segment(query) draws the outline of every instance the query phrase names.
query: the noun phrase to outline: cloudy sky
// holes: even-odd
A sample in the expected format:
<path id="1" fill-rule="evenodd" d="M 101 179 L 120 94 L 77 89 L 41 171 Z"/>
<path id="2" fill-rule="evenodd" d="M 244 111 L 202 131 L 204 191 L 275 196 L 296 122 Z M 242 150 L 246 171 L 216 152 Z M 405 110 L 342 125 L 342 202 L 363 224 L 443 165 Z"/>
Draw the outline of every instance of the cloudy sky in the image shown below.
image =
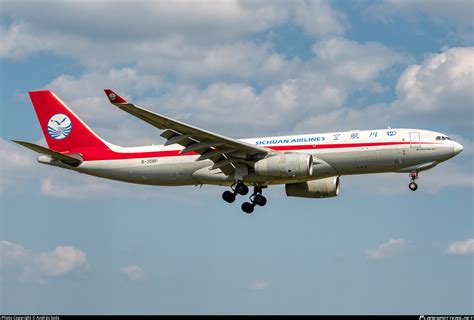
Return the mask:
<path id="1" fill-rule="evenodd" d="M 472 1 L 247 1 L 0 1 L 0 167 L 0 313 L 442 313 L 474 313 L 474 243 L 473 206 L 474 176 L 473 98 L 474 80 L 474 34 Z M 203 128 L 237 138 L 371 128 L 413 127 L 444 132 L 464 145 L 464 153 L 428 172 L 422 172 L 417 193 L 409 191 L 405 173 L 343 178 L 338 198 L 317 200 L 286 198 L 282 186 L 266 191 L 270 203 L 249 216 L 242 214 L 239 205 L 228 205 L 219 198 L 223 188 L 205 186 L 173 188 L 126 185 L 36 164 L 36 155 L 9 142 L 11 138 L 45 143 L 26 92 L 38 89 L 52 89 L 101 136 L 115 144 L 127 146 L 162 142 L 156 129 L 110 106 L 101 89 L 111 87 L 140 105 Z"/>

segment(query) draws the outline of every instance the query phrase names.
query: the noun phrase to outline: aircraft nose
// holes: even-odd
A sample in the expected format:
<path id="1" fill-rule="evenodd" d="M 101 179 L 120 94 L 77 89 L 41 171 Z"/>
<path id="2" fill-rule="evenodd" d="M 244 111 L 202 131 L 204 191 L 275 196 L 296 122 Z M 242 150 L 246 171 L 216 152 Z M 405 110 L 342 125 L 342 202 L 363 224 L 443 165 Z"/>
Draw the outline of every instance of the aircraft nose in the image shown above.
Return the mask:
<path id="1" fill-rule="evenodd" d="M 454 155 L 457 155 L 463 151 L 463 146 L 459 143 L 455 142 L 454 141 L 453 146 Z"/>

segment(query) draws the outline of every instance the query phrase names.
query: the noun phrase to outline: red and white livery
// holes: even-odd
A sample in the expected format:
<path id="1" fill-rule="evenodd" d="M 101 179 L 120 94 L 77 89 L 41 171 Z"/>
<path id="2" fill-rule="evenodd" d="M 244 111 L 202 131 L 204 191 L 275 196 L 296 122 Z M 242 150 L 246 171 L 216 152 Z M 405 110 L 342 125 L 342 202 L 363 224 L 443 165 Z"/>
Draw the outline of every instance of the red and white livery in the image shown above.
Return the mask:
<path id="1" fill-rule="evenodd" d="M 31 92 L 29 94 L 49 148 L 28 142 L 13 140 L 19 144 L 40 153 L 39 162 L 99 177 L 140 184 L 170 186 L 213 184 L 231 187 L 221 195 L 225 201 L 231 203 L 235 201 L 237 195 L 248 195 L 250 185 L 254 188 L 248 202 L 242 203 L 242 211 L 251 214 L 256 206 L 264 206 L 267 201 L 261 191 L 270 185 L 285 184 L 287 196 L 314 198 L 338 196 L 340 176 L 347 175 L 392 172 L 409 173 L 410 182 L 409 187 L 414 192 L 418 187 L 415 181 L 420 171 L 428 170 L 460 153 L 463 147 L 442 133 L 416 129 L 381 129 L 245 139 L 234 139 L 195 127 L 147 110 L 127 101 L 109 88 L 104 91 L 113 105 L 161 130 L 161 136 L 166 140 L 163 146 L 122 147 L 109 143 L 98 136 L 52 92 L 47 90 Z"/>

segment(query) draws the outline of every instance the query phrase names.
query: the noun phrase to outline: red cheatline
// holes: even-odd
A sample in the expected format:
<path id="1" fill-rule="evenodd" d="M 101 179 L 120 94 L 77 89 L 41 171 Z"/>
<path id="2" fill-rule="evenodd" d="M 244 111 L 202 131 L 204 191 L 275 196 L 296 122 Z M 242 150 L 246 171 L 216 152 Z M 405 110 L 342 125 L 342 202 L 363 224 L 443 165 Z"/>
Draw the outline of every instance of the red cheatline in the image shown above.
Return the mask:
<path id="1" fill-rule="evenodd" d="M 191 152 L 183 154 L 180 154 L 180 150 L 168 150 L 144 152 L 118 152 L 108 149 L 94 149 L 84 150 L 80 150 L 84 157 L 84 161 L 99 160 L 116 160 L 135 159 L 155 157 L 191 156 L 198 154 L 195 152 Z M 349 148 L 382 146 L 399 145 L 409 145 L 411 142 L 375 142 L 373 143 L 361 143 L 329 144 L 292 145 L 280 146 L 267 146 L 267 148 L 274 150 L 282 151 L 324 149 Z M 417 144 L 433 144 L 430 142 L 417 142 Z"/>

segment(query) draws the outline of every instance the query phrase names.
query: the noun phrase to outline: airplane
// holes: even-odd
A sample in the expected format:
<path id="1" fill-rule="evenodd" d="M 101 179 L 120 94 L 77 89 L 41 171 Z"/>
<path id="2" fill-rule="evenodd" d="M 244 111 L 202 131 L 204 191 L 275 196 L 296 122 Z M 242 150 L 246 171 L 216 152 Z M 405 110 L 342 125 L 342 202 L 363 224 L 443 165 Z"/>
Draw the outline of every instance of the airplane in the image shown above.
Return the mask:
<path id="1" fill-rule="evenodd" d="M 161 136 L 166 140 L 163 145 L 121 147 L 108 142 L 98 136 L 51 91 L 47 90 L 28 92 L 46 141 L 48 148 L 29 142 L 16 140 L 12 141 L 39 153 L 38 162 L 103 178 L 138 184 L 168 186 L 201 185 L 215 185 L 231 187 L 222 194 L 223 201 L 233 203 L 238 195 L 246 196 L 249 192 L 249 187 L 253 187 L 253 192 L 241 206 L 242 211 L 251 214 L 256 206 L 265 206 L 267 200 L 263 195 L 263 190 L 271 185 L 284 184 L 287 197 L 321 198 L 336 197 L 339 193 L 341 176 L 390 172 L 408 173 L 410 178 L 409 189 L 413 191 L 418 189 L 417 181 L 419 172 L 430 169 L 460 153 L 464 149 L 461 144 L 438 132 L 416 129 L 392 129 L 356 130 L 341 132 L 240 139 L 231 138 L 196 127 L 147 110 L 127 101 L 110 89 L 104 89 L 111 104 L 161 130 Z"/>

